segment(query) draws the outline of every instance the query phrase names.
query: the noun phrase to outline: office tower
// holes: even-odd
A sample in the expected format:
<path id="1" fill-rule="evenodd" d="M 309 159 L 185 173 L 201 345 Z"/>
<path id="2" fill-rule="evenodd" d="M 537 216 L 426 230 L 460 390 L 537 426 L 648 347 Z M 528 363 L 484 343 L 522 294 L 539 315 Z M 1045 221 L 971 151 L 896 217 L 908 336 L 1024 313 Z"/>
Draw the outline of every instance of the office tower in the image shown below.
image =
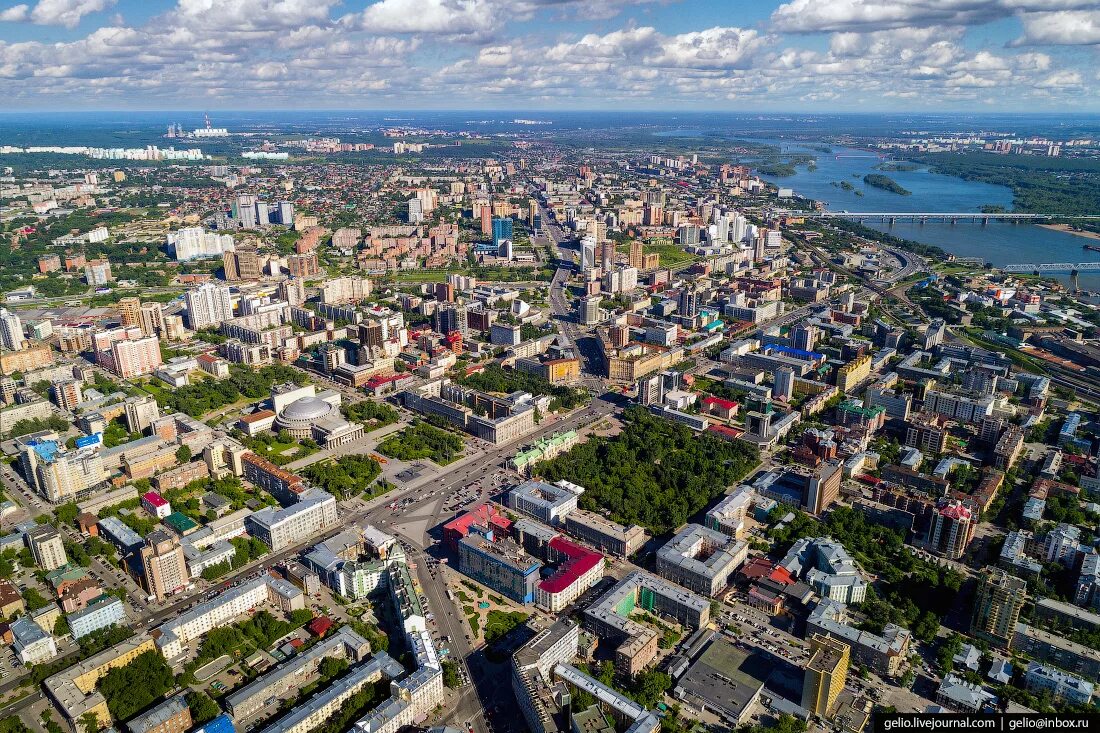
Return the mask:
<path id="1" fill-rule="evenodd" d="M 824 634 L 815 633 L 810 636 L 811 657 L 805 669 L 802 696 L 802 707 L 809 712 L 822 718 L 828 717 L 845 685 L 850 662 L 850 646 L 842 641 Z"/>
<path id="2" fill-rule="evenodd" d="M 368 348 L 372 348 L 381 347 L 384 341 L 382 325 L 375 321 L 369 321 L 358 325 L 358 337 L 361 345 Z"/>
<path id="3" fill-rule="evenodd" d="M 0 347 L 8 351 L 19 351 L 25 348 L 26 343 L 23 334 L 22 324 L 19 316 L 5 308 L 0 308 Z"/>
<path id="4" fill-rule="evenodd" d="M 774 374 L 774 383 L 772 392 L 773 398 L 785 400 L 789 402 L 793 396 L 795 376 L 794 370 L 790 367 L 786 366 L 782 366 L 777 368 Z"/>
<path id="5" fill-rule="evenodd" d="M 232 206 L 232 214 L 237 221 L 239 228 L 248 229 L 256 228 L 258 223 L 256 211 L 256 196 L 248 194 L 241 194 L 235 201 Z"/>
<path id="6" fill-rule="evenodd" d="M 73 379 L 58 381 L 51 385 L 50 390 L 51 397 L 57 406 L 68 411 L 73 411 L 76 405 L 83 401 L 83 396 L 80 381 Z"/>
<path id="7" fill-rule="evenodd" d="M 698 314 L 699 298 L 699 292 L 693 287 L 684 285 L 679 292 L 677 304 L 677 312 L 682 316 L 688 318 L 694 317 Z"/>
<path id="8" fill-rule="evenodd" d="M 241 244 L 232 251 L 228 251 L 223 254 L 223 263 L 225 279 L 230 282 L 259 280 L 261 276 L 261 268 L 258 249 L 255 245 Z"/>
<path id="9" fill-rule="evenodd" d="M 417 197 L 412 197 L 407 202 L 407 219 L 410 224 L 418 224 L 424 222 L 424 213 L 423 202 Z"/>
<path id="10" fill-rule="evenodd" d="M 53 527 L 49 525 L 39 525 L 27 532 L 25 537 L 36 563 L 42 570 L 50 571 L 66 565 L 68 561 L 61 534 Z"/>
<path id="11" fill-rule="evenodd" d="M 188 325 L 193 330 L 198 330 L 212 325 L 216 325 L 233 317 L 232 304 L 229 287 L 212 283 L 205 283 L 199 287 L 189 291 L 185 295 L 185 301 Z"/>
<path id="12" fill-rule="evenodd" d="M 154 302 L 141 304 L 138 314 L 138 324 L 144 336 L 156 336 L 161 334 L 164 329 L 163 313 L 161 304 Z"/>
<path id="13" fill-rule="evenodd" d="M 644 248 L 643 243 L 639 240 L 631 240 L 628 261 L 629 266 L 640 270 L 644 268 Z"/>
<path id="14" fill-rule="evenodd" d="M 816 345 L 819 335 L 819 330 L 817 326 L 811 325 L 796 325 L 790 329 L 790 347 L 805 351 L 813 351 Z"/>
<path id="15" fill-rule="evenodd" d="M 155 530 L 146 537 L 146 545 L 140 549 L 140 555 L 145 587 L 149 593 L 156 596 L 158 600 L 185 587 L 189 580 L 183 549 L 178 539 L 163 530 Z"/>
<path id="16" fill-rule="evenodd" d="M 663 378 L 659 375 L 651 375 L 637 380 L 637 400 L 639 404 L 647 406 L 654 404 L 662 404 L 665 392 Z"/>
<path id="17" fill-rule="evenodd" d="M 293 225 L 295 211 L 293 202 L 283 201 L 278 204 L 278 219 L 280 224 L 289 227 Z"/>
<path id="18" fill-rule="evenodd" d="M 492 235 L 494 245 L 499 247 L 501 241 L 505 239 L 512 240 L 514 237 L 514 225 L 511 218 L 500 217 L 492 219 Z"/>
<path id="19" fill-rule="evenodd" d="M 595 268 L 596 264 L 596 251 L 597 243 L 595 235 L 586 235 L 581 239 L 580 246 L 581 261 L 580 263 L 582 272 L 586 272 Z"/>
<path id="20" fill-rule="evenodd" d="M 459 332 L 464 338 L 468 336 L 468 316 L 466 307 L 459 305 L 449 305 L 438 308 L 435 315 L 435 330 L 442 334 L 447 335 L 454 332 Z"/>
<path id="21" fill-rule="evenodd" d="M 972 634 L 1004 648 L 1010 647 L 1020 612 L 1026 600 L 1026 582 L 997 567 L 989 566 L 979 575 L 971 626 Z"/>
<path id="22" fill-rule="evenodd" d="M 585 325 L 592 325 L 598 323 L 600 319 L 600 308 L 601 296 L 597 295 L 589 295 L 579 299 L 578 304 L 578 320 Z"/>
<path id="23" fill-rule="evenodd" d="M 111 343 L 108 368 L 118 376 L 126 379 L 151 373 L 163 364 L 158 337 L 144 337 L 136 340 L 121 340 Z"/>
<path id="24" fill-rule="evenodd" d="M 140 315 L 141 302 L 139 298 L 135 297 L 126 297 L 119 300 L 118 304 L 120 315 L 120 324 L 125 327 L 140 325 Z"/>
<path id="25" fill-rule="evenodd" d="M 955 560 L 963 556 L 974 535 L 976 519 L 974 510 L 959 501 L 951 501 L 937 508 L 934 518 L 930 541 L 933 551 L 949 559 Z"/>
<path id="26" fill-rule="evenodd" d="M 292 277 L 279 283 L 277 287 L 277 297 L 293 306 L 299 306 L 306 301 L 304 281 L 296 277 Z"/>

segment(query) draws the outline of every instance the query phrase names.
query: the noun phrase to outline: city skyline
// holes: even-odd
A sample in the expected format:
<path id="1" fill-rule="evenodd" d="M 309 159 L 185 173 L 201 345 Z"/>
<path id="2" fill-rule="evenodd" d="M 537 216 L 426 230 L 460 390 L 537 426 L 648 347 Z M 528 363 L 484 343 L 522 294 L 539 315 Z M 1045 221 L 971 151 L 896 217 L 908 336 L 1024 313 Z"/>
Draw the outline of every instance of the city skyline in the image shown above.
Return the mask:
<path id="1" fill-rule="evenodd" d="M 218 6 L 208 0 L 140 3 L 129 0 L 34 0 L 0 5 L 0 84 L 15 111 L 162 109 L 601 109 L 712 111 L 1010 112 L 1049 109 L 1099 111 L 1100 4 L 1090 0 L 1010 0 L 909 2 L 796 0 L 764 3 L 626 0 L 603 3 L 595 14 L 582 1 L 382 0 L 371 2 L 240 0 Z"/>

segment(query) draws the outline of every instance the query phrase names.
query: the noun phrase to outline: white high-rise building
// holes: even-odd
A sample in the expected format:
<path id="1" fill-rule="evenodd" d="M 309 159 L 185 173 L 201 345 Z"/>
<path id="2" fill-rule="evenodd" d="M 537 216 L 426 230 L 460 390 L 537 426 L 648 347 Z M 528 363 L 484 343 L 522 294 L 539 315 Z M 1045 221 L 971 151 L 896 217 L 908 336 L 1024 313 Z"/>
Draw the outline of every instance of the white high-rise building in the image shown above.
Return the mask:
<path id="1" fill-rule="evenodd" d="M 18 315 L 4 308 L 0 308 L 0 345 L 4 350 L 11 351 L 17 351 L 22 350 L 25 346 L 25 341 L 21 321 Z"/>
<path id="2" fill-rule="evenodd" d="M 595 235 L 591 234 L 587 234 L 581 239 L 580 246 L 581 259 L 580 263 L 582 273 L 592 269 L 596 266 L 596 259 L 597 239 Z"/>
<path id="3" fill-rule="evenodd" d="M 186 309 L 189 327 L 193 330 L 198 330 L 207 326 L 216 325 L 233 317 L 232 304 L 229 287 L 212 283 L 206 283 L 190 291 L 185 294 Z"/>
<path id="4" fill-rule="evenodd" d="M 187 227 L 175 232 L 168 233 L 167 242 L 174 250 L 176 261 L 185 261 L 193 259 L 211 257 L 220 257 L 223 253 L 234 249 L 234 241 L 232 236 L 205 231 L 202 227 Z"/>

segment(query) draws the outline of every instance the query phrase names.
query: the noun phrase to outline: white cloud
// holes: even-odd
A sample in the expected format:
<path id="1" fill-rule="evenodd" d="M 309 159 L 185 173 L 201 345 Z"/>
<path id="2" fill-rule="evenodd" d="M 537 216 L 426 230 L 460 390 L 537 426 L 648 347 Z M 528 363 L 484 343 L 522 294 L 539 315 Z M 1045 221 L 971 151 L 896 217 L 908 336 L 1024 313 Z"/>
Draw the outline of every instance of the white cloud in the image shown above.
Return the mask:
<path id="1" fill-rule="evenodd" d="M 117 0 L 39 0 L 32 10 L 28 4 L 19 4 L 0 12 L 0 21 L 9 22 L 29 22 L 40 25 L 59 25 L 74 29 L 85 15 L 105 10 L 113 6 Z"/>
<path id="2" fill-rule="evenodd" d="M 1024 35 L 1012 42 L 1013 46 L 1032 45 L 1093 45 L 1100 44 L 1100 9 L 1094 10 L 1064 10 L 1055 12 L 1025 13 L 1020 18 L 1024 28 Z"/>
<path id="3" fill-rule="evenodd" d="M 367 7 L 361 15 L 361 25 L 364 30 L 381 33 L 426 33 L 451 35 L 469 33 L 484 33 L 493 27 L 498 17 L 492 4 L 486 0 L 382 0 Z"/>
<path id="4" fill-rule="evenodd" d="M 710 69 L 741 68 L 750 64 L 753 54 L 762 49 L 768 42 L 754 30 L 715 27 L 706 30 L 686 33 L 671 37 L 660 44 L 659 49 L 647 58 L 650 63 L 661 66 Z"/>
<path id="5" fill-rule="evenodd" d="M 29 17 L 29 6 L 26 4 L 20 4 L 6 9 L 0 12 L 0 22 L 21 22 L 26 21 Z"/>
<path id="6" fill-rule="evenodd" d="M 1035 12 L 1095 7 L 1095 0 L 792 0 L 780 6 L 773 12 L 771 19 L 777 30 L 800 33 L 885 29 L 935 25 L 971 25 L 985 23 L 1008 17 L 1017 12 Z"/>

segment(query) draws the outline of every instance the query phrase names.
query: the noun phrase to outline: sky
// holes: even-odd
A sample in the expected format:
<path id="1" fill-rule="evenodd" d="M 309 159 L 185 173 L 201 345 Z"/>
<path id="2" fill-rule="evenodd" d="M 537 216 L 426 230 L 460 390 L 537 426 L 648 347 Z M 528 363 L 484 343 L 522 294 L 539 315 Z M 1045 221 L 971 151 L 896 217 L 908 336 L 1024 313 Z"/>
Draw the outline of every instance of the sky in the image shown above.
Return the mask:
<path id="1" fill-rule="evenodd" d="M 1100 112 L 1100 0 L 461 0 L 0 0 L 0 90 L 6 110 L 427 109 L 898 112 Z"/>

